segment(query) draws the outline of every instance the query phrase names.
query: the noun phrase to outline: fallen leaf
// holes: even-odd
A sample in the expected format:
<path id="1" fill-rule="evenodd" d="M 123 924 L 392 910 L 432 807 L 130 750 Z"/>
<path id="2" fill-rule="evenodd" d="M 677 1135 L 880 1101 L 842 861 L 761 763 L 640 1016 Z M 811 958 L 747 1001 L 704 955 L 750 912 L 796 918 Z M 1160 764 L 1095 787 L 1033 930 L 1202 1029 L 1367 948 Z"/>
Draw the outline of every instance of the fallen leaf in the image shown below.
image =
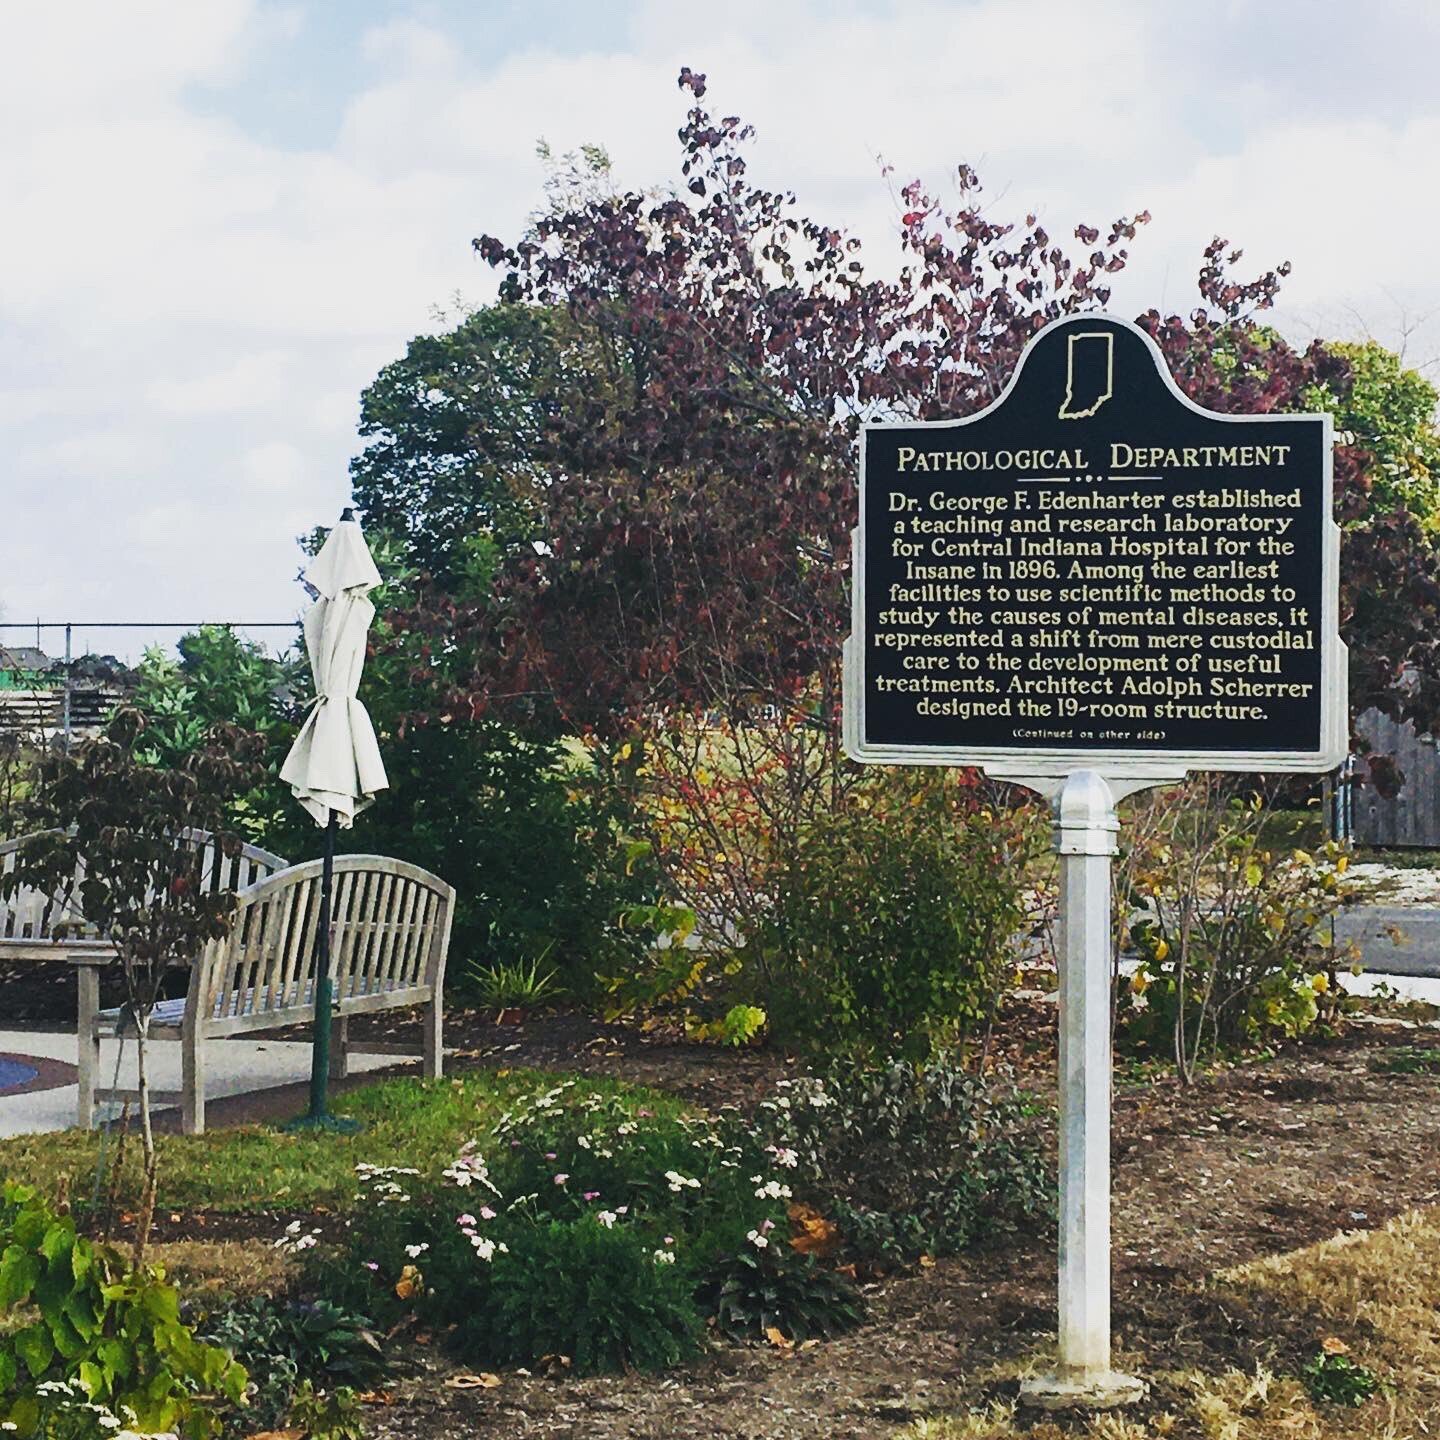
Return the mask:
<path id="1" fill-rule="evenodd" d="M 934 1257 L 927 1254 L 922 1254 L 919 1258 L 919 1264 L 921 1268 L 932 1269 L 936 1267 L 936 1261 Z"/>
<path id="2" fill-rule="evenodd" d="M 388 1406 L 394 1404 L 394 1397 L 391 1392 L 380 1390 L 373 1390 L 360 1393 L 357 1398 L 360 1403 L 369 1405 Z"/>
<path id="3" fill-rule="evenodd" d="M 794 1342 L 788 1337 L 776 1326 L 768 1326 L 765 1330 L 766 1339 L 775 1347 L 786 1350 L 794 1349 Z"/>
<path id="4" fill-rule="evenodd" d="M 304 1432 L 300 1429 L 285 1429 L 283 1430 L 270 1430 L 252 1435 L 249 1440 L 304 1440 Z"/>
<path id="5" fill-rule="evenodd" d="M 795 1231 L 790 1240 L 791 1247 L 799 1253 L 825 1257 L 831 1255 L 838 1247 L 840 1240 L 838 1227 L 810 1206 L 796 1202 L 788 1207 L 788 1216 Z"/>
<path id="6" fill-rule="evenodd" d="M 563 1374 L 571 1368 L 572 1362 L 571 1356 L 553 1353 L 540 1356 L 534 1363 L 534 1368 L 536 1372 L 543 1375 L 552 1376 Z"/>
<path id="7" fill-rule="evenodd" d="M 498 1388 L 502 1383 L 501 1377 L 488 1371 L 477 1374 L 465 1373 L 454 1375 L 444 1382 L 447 1387 L 462 1390 Z"/>
<path id="8" fill-rule="evenodd" d="M 1322 1339 L 1322 1349 L 1326 1355 L 1347 1355 L 1351 1353 L 1350 1348 L 1345 1342 L 1336 1337 L 1331 1336 Z"/>

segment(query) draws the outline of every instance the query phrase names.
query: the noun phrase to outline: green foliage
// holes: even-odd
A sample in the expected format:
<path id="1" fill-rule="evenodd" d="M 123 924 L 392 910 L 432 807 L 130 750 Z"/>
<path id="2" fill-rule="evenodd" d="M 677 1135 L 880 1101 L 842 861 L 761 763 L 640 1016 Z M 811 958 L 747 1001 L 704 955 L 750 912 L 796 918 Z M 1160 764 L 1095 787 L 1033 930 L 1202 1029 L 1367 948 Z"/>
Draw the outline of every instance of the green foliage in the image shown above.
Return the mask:
<path id="1" fill-rule="evenodd" d="M 715 1265 L 701 1291 L 702 1306 L 714 1316 L 717 1328 L 732 1339 L 773 1342 L 773 1330 L 795 1343 L 832 1336 L 861 1324 L 865 1311 L 863 1299 L 855 1286 L 846 1277 L 821 1266 L 812 1255 L 801 1254 L 781 1238 L 757 1234 L 750 1244 Z"/>
<path id="2" fill-rule="evenodd" d="M 359 1397 L 352 1387 L 341 1386 L 327 1393 L 318 1394 L 309 1379 L 302 1381 L 297 1391 L 289 1419 L 307 1440 L 364 1440 L 365 1431 Z"/>
<path id="3" fill-rule="evenodd" d="M 329 1386 L 342 1381 L 369 1387 L 382 1376 L 386 1368 L 383 1350 L 367 1318 L 336 1306 L 327 1300 L 298 1301 L 259 1296 L 236 1303 L 207 1316 L 197 1329 L 205 1343 L 227 1350 L 251 1375 L 245 1423 L 246 1431 L 280 1427 L 290 1414 L 300 1385 L 311 1382 Z"/>
<path id="4" fill-rule="evenodd" d="M 1013 966 L 1011 942 L 1022 921 L 1021 871 L 1036 842 L 1028 812 L 1011 813 L 984 806 L 966 780 L 943 773 L 879 775 L 867 780 L 838 811 L 813 823 L 780 881 L 781 894 L 758 942 L 765 956 L 766 1008 L 777 1037 L 820 1054 L 907 1055 L 917 1059 L 972 1032 L 990 1018 Z"/>
<path id="5" fill-rule="evenodd" d="M 527 963 L 521 960 L 512 964 L 497 960 L 489 967 L 472 964 L 469 977 L 470 987 L 478 1000 L 486 1006 L 502 1008 L 518 1007 L 533 1008 L 557 998 L 561 992 L 556 982 L 555 969 L 540 971 L 542 954 Z"/>
<path id="6" fill-rule="evenodd" d="M 1337 428 L 1374 458 L 1367 468 L 1372 505 L 1381 510 L 1408 509 L 1432 532 L 1440 528 L 1440 430 L 1435 422 L 1440 393 L 1419 373 L 1406 367 L 1402 357 L 1373 341 L 1358 343 L 1330 342 L 1326 348 L 1349 363 L 1349 387 L 1318 386 L 1305 397 L 1313 408 L 1331 410 Z"/>
<path id="7" fill-rule="evenodd" d="M 8 1182 L 0 1192 L 0 1313 L 7 1323 L 0 1327 L 0 1416 L 22 1437 L 40 1435 L 46 1420 L 47 1390 L 60 1383 L 83 1393 L 84 1401 L 150 1430 L 178 1430 L 191 1437 L 215 1434 L 220 1423 L 215 1411 L 197 1402 L 203 1397 L 238 1405 L 245 1392 L 247 1373 L 225 1350 L 200 1343 L 180 1318 L 178 1294 L 159 1271 L 125 1266 L 117 1255 L 78 1236 L 72 1219 L 54 1214 L 33 1189 Z"/>
<path id="8" fill-rule="evenodd" d="M 584 997 L 595 989 L 595 971 L 616 954 L 632 952 L 639 941 L 613 926 L 616 911 L 648 894 L 646 872 L 627 865 L 623 846 L 626 810 L 588 762 L 558 738 L 528 738 L 495 722 L 450 713 L 441 700 L 468 674 L 468 652 L 392 623 L 392 607 L 410 605 L 425 583 L 402 543 L 381 531 L 368 537 L 386 585 L 373 597 L 380 611 L 361 694 L 374 721 L 390 784 L 352 830 L 340 833 L 340 850 L 391 854 L 425 867 L 457 887 L 450 984 L 462 993 L 475 972 L 544 955 L 568 993 Z M 320 834 L 292 802 L 285 810 L 288 833 L 277 834 L 273 847 L 292 858 L 318 853 Z M 452 600 L 475 604 L 489 583 L 478 559 L 476 575 L 453 580 Z M 429 704 L 445 711 L 443 717 L 416 718 Z"/>
<path id="9" fill-rule="evenodd" d="M 1037 1122 L 1041 1112 L 1032 1099 L 1002 1079 L 986 1079 L 967 1072 L 946 1055 L 923 1067 L 897 1060 L 875 1069 L 841 1069 L 828 1078 L 782 1083 L 778 1098 L 761 1103 L 756 1131 L 805 1193 L 839 1225 L 848 1249 L 858 1255 L 890 1261 L 912 1261 L 921 1254 L 951 1254 L 993 1231 L 1049 1212 L 1053 1190 Z"/>
<path id="10" fill-rule="evenodd" d="M 386 366 L 362 395 L 360 432 L 368 447 L 350 463 L 353 494 L 371 526 L 400 536 L 412 561 L 449 585 L 466 566 L 466 547 L 478 533 L 502 550 L 538 534 L 535 495 L 544 473 L 538 458 L 545 425 L 574 366 L 574 351 L 566 337 L 571 328 L 560 310 L 504 303 L 476 311 L 448 333 L 415 337 L 402 358 Z"/>
<path id="11" fill-rule="evenodd" d="M 1428 1074 L 1440 1073 L 1440 1049 L 1421 1047 L 1397 1047 L 1383 1051 L 1369 1058 L 1367 1068 L 1376 1073 L 1397 1075 Z"/>
<path id="12" fill-rule="evenodd" d="M 1312 1397 L 1318 1401 L 1358 1408 L 1382 1387 L 1379 1379 L 1369 1369 L 1345 1355 L 1322 1350 L 1302 1370 L 1301 1377 Z"/>
<path id="13" fill-rule="evenodd" d="M 284 825 L 293 804 L 287 787 L 279 785 L 278 772 L 296 732 L 296 697 L 310 693 L 308 667 L 293 653 L 279 658 L 225 626 L 203 626 L 178 641 L 178 659 L 160 647 L 148 648 L 138 669 L 138 685 L 132 701 L 146 718 L 145 733 L 136 756 L 146 764 L 173 769 L 204 747 L 208 733 L 217 725 L 236 726 L 264 740 L 265 780 L 229 805 L 228 820 L 246 839 L 267 844 Z"/>
<path id="14" fill-rule="evenodd" d="M 703 1042 L 738 1047 L 750 1044 L 759 1036 L 766 1026 L 768 1017 L 764 1010 L 752 1005 L 740 1004 L 731 1007 L 721 1016 L 712 1021 L 687 1020 L 686 1029 L 687 1038 Z"/>
<path id="15" fill-rule="evenodd" d="M 661 1258 L 670 1252 L 655 1249 L 640 1231 L 621 1225 L 606 1227 L 591 1215 L 570 1221 L 544 1219 L 517 1230 L 508 1253 L 497 1257 L 493 1270 L 489 1323 L 494 1327 L 497 1361 L 527 1363 L 546 1354 L 569 1355 L 578 1373 L 625 1369 L 658 1370 L 675 1365 L 698 1351 L 701 1326 L 689 1271 Z"/>
<path id="16" fill-rule="evenodd" d="M 701 1325 L 696 1291 L 719 1262 L 783 1223 L 791 1192 L 783 1171 L 735 1124 L 720 1125 L 667 1106 L 649 1107 L 607 1089 L 570 1080 L 523 1099 L 503 1115 L 483 1144 L 469 1143 L 439 1177 L 411 1167 L 362 1167 L 360 1211 L 332 1248 L 326 1235 L 307 1255 L 326 1293 L 396 1321 L 412 1309 L 473 1363 L 530 1363 L 545 1354 L 566 1354 L 579 1370 L 669 1365 L 695 1350 Z"/>

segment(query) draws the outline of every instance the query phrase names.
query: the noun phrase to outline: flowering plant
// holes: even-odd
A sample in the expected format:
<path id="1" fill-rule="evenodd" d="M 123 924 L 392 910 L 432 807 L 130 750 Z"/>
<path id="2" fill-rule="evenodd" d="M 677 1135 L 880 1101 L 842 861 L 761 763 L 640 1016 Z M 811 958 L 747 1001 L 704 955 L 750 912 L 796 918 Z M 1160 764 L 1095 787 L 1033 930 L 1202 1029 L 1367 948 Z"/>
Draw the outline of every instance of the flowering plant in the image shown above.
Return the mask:
<path id="1" fill-rule="evenodd" d="M 693 1349 L 701 1332 L 696 1289 L 719 1260 L 783 1234 L 793 1172 L 775 1151 L 765 1151 L 734 1117 L 717 1120 L 688 1113 L 661 1096 L 648 1105 L 600 1084 L 568 1078 L 520 1099 L 437 1175 L 423 1175 L 408 1167 L 360 1166 L 355 1211 L 342 1234 L 315 1237 L 302 1225 L 283 1242 L 306 1252 L 348 1302 L 375 1315 L 411 1310 L 444 1329 L 469 1360 L 488 1363 L 527 1362 L 547 1353 L 565 1353 L 580 1370 L 670 1364 Z"/>

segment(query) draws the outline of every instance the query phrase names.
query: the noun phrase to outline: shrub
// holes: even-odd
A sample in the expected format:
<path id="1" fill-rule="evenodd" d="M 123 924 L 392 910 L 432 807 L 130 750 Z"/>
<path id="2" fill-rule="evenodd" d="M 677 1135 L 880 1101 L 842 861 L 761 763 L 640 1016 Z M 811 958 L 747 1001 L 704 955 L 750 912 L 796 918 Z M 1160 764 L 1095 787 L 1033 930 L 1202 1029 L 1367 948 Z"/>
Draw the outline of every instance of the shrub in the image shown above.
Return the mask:
<path id="1" fill-rule="evenodd" d="M 858 1325 L 864 1317 L 864 1302 L 856 1287 L 842 1275 L 819 1265 L 814 1256 L 796 1251 L 781 1232 L 754 1231 L 749 1237 L 749 1244 L 715 1265 L 701 1290 L 702 1306 L 714 1317 L 718 1330 L 734 1339 L 774 1341 L 776 1333 L 794 1343 L 834 1335 Z"/>
<path id="2" fill-rule="evenodd" d="M 526 1363 L 546 1354 L 567 1354 L 578 1374 L 627 1368 L 654 1370 L 673 1365 L 697 1351 L 701 1329 L 691 1273 L 676 1262 L 673 1248 L 655 1245 L 638 1227 L 602 1224 L 593 1213 L 573 1220 L 544 1219 L 513 1229 L 509 1251 L 495 1258 L 486 1317 L 490 1352 L 497 1361 Z"/>
<path id="3" fill-rule="evenodd" d="M 246 1391 L 247 1372 L 224 1350 L 199 1342 L 179 1317 L 179 1295 L 158 1270 L 124 1265 L 118 1255 L 77 1235 L 72 1218 L 54 1214 L 33 1188 L 6 1182 L 0 1193 L 0 1364 L 0 1420 L 22 1437 L 63 1434 L 72 1420 L 76 1436 L 92 1433 L 102 1414 L 151 1431 L 177 1429 L 192 1437 L 214 1434 L 221 1424 L 217 1412 L 201 1403 L 201 1396 L 238 1404 Z"/>
<path id="4" fill-rule="evenodd" d="M 331 1386 L 342 1381 L 369 1387 L 385 1372 L 384 1354 L 367 1318 L 324 1301 L 298 1301 L 259 1296 L 241 1301 L 209 1315 L 197 1327 L 206 1343 L 224 1348 L 245 1366 L 251 1378 L 245 1424 L 247 1433 L 256 1429 L 279 1428 L 290 1415 L 298 1388 L 305 1382 Z"/>
<path id="5" fill-rule="evenodd" d="M 778 883 L 778 901 L 756 942 L 764 955 L 767 1010 L 776 1035 L 815 1053 L 920 1057 L 974 1031 L 991 1017 L 1013 964 L 1012 941 L 1022 923 L 1023 868 L 1038 838 L 1029 810 L 1005 811 L 983 803 L 984 792 L 955 772 L 875 777 L 856 790 L 843 809 L 814 823 Z"/>
<path id="6" fill-rule="evenodd" d="M 504 1114 L 483 1145 L 469 1143 L 439 1177 L 406 1168 L 361 1166 L 358 1209 L 334 1250 L 300 1228 L 281 1242 L 307 1251 L 328 1293 L 383 1317 L 399 1319 L 408 1311 L 445 1330 L 452 1344 L 472 1363 L 530 1363 L 546 1354 L 565 1353 L 579 1370 L 662 1366 L 693 1352 L 701 1330 L 696 1289 L 717 1264 L 745 1247 L 747 1233 L 779 1227 L 792 1194 L 784 1172 L 737 1123 L 718 1124 L 657 1102 L 654 1109 L 571 1079 L 529 1097 Z"/>
<path id="7" fill-rule="evenodd" d="M 1216 777 L 1204 777 L 1146 803 L 1142 822 L 1131 825 L 1116 898 L 1140 962 L 1119 1005 L 1122 1038 L 1133 1046 L 1174 1051 L 1182 1080 L 1190 1081 L 1199 1058 L 1221 1049 L 1247 1044 L 1271 1035 L 1297 1036 L 1333 1013 L 1338 997 L 1337 960 L 1322 922 L 1361 897 L 1365 887 L 1347 878 L 1348 854 L 1332 841 L 1315 852 L 1268 845 L 1264 834 L 1269 808 L 1263 795 L 1235 796 Z"/>
<path id="8" fill-rule="evenodd" d="M 781 1083 L 782 1094 L 761 1104 L 756 1131 L 779 1162 L 838 1224 L 850 1252 L 867 1258 L 894 1261 L 955 1252 L 994 1230 L 1047 1212 L 1052 1202 L 1052 1183 L 1037 1130 L 1038 1106 L 1012 1084 L 967 1073 L 948 1055 L 924 1067 L 897 1060 L 876 1069 L 841 1071 L 824 1080 L 813 1077 Z"/>

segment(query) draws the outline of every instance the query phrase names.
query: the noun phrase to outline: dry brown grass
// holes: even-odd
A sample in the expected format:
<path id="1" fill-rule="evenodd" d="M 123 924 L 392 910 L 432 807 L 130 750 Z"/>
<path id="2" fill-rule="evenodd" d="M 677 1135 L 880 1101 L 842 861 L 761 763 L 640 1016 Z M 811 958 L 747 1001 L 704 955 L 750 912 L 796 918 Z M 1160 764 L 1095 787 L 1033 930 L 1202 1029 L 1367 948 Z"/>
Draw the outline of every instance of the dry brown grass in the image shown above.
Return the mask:
<path id="1" fill-rule="evenodd" d="M 1203 1288 L 1220 1309 L 1284 1315 L 1289 1330 L 1313 1335 L 1315 1352 L 1326 1338 L 1348 1347 L 1349 1356 L 1384 1381 L 1384 1389 L 1356 1409 L 1313 1401 L 1299 1377 L 1230 1369 L 1215 1375 L 1196 1370 L 1151 1376 L 1170 1403 L 1166 1410 L 1106 1415 L 1061 1423 L 1001 1404 L 978 1408 L 974 1414 L 919 1421 L 906 1440 L 1119 1440 L 1436 1440 L 1440 1435 L 1440 1207 L 1402 1214 L 1380 1230 L 1338 1236 L 1302 1249 L 1216 1273 Z M 1035 1367 L 1033 1357 L 1012 1368 L 1011 1377 Z"/>
<path id="2" fill-rule="evenodd" d="M 182 1240 L 151 1244 L 146 1257 L 150 1262 L 161 1266 L 186 1296 L 230 1295 L 240 1298 L 261 1294 L 279 1294 L 285 1292 L 297 1278 L 298 1268 L 294 1257 L 262 1241 L 213 1241 Z"/>

